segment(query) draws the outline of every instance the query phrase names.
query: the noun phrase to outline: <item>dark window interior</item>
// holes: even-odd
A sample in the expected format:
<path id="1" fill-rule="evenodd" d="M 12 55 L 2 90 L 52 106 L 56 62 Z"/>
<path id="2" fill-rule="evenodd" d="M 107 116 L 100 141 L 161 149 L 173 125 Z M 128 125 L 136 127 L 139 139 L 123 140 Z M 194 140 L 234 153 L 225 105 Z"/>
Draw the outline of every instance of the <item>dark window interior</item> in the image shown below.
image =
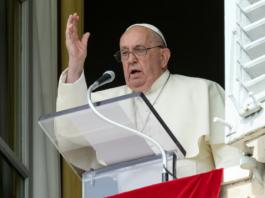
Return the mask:
<path id="1" fill-rule="evenodd" d="M 1 59 L 0 66 L 0 137 L 18 157 L 20 160 L 22 155 L 21 148 L 21 141 L 20 118 L 20 102 L 21 84 L 20 80 L 21 46 L 21 2 L 18 0 L 0 0 L 0 61 Z M 15 197 L 19 198 L 24 196 L 24 180 L 16 171 L 2 153 L 0 151 L 0 197 Z"/>
<path id="2" fill-rule="evenodd" d="M 158 3 L 150 2 L 146 6 L 142 2 L 110 3 L 99 3 L 99 1 L 85 1 L 84 14 L 84 31 L 92 33 L 88 43 L 88 56 L 85 63 L 85 72 L 87 84 L 90 85 L 107 70 L 113 70 L 116 74 L 116 79 L 111 83 L 103 86 L 101 89 L 105 89 L 118 86 L 125 84 L 122 67 L 121 63 L 115 62 L 114 53 L 119 50 L 119 40 L 124 31 L 131 25 L 137 23 L 149 23 L 154 25 L 160 29 L 164 35 L 171 53 L 171 58 L 169 62 L 169 69 L 171 73 L 207 79 L 217 82 L 224 88 L 224 1 L 161 1 Z"/>

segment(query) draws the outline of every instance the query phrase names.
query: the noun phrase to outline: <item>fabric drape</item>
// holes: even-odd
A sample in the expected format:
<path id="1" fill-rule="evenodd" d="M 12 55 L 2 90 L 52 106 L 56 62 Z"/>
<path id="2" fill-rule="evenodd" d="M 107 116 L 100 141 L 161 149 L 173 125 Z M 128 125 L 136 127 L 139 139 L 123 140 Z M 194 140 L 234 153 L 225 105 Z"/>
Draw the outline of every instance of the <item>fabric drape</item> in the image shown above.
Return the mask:
<path id="1" fill-rule="evenodd" d="M 83 19 L 84 21 L 83 12 L 83 0 L 63 0 L 65 1 L 61 1 L 60 8 L 60 25 L 61 23 L 60 30 L 60 61 L 61 65 L 59 67 L 61 68 L 61 72 L 65 70 L 68 66 L 68 52 L 65 43 L 65 33 L 67 21 L 69 17 L 70 13 L 71 14 L 77 13 L 80 17 L 78 24 L 78 32 L 79 38 L 82 38 L 83 32 Z M 75 174 L 68 164 L 63 158 L 62 160 L 62 197 L 65 198 L 81 198 L 82 196 L 82 185 L 81 181 Z"/>
<path id="2" fill-rule="evenodd" d="M 32 106 L 33 112 L 33 119 L 32 123 L 33 135 L 32 139 L 33 143 L 32 156 L 33 160 L 32 173 L 32 183 L 33 187 L 32 192 L 32 197 L 45 198 L 61 198 L 60 173 L 60 156 L 55 147 L 42 130 L 38 124 L 38 120 L 41 115 L 51 113 L 55 111 L 55 104 L 57 92 L 57 15 L 57 1 L 51 0 L 41 1 L 43 0 L 35 0 L 33 3 L 33 72 L 32 70 L 33 78 L 33 83 L 32 87 L 33 91 L 33 102 Z"/>
<path id="3" fill-rule="evenodd" d="M 167 198 L 218 198 L 220 190 L 222 179 L 223 173 L 223 169 L 215 169 L 211 171 L 206 173 L 205 173 L 170 181 L 153 185 L 138 189 L 123 193 L 108 197 L 109 198 L 147 198 L 145 197 L 152 198 L 162 198 L 160 197 Z"/>

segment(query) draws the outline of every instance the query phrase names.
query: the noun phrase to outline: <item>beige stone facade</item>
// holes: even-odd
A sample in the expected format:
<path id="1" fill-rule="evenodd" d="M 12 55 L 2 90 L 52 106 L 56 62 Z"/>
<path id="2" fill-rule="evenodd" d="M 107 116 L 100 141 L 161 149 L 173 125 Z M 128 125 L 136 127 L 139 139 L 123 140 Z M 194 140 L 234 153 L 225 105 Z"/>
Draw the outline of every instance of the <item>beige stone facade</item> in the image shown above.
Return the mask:
<path id="1" fill-rule="evenodd" d="M 265 198 L 265 183 L 264 181 L 262 186 L 257 180 L 254 175 L 253 175 L 252 179 L 250 179 L 226 185 L 221 186 L 221 189 L 219 197 L 222 198 Z M 257 161 L 265 163 L 265 136 L 264 136 L 251 143 L 250 147 L 254 146 L 254 153 L 253 157 L 258 160 Z M 263 171 L 263 179 L 265 182 L 265 171 Z"/>

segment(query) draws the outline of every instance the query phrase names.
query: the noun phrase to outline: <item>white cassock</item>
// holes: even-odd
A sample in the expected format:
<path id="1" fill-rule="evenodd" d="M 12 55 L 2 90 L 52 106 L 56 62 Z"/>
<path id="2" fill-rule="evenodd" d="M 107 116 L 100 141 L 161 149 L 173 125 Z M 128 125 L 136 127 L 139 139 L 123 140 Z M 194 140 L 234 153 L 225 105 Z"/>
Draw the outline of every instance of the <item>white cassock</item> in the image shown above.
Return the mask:
<path id="1" fill-rule="evenodd" d="M 149 90 L 145 92 L 145 95 L 167 125 L 182 145 L 186 151 L 186 159 L 177 162 L 177 176 L 180 177 L 188 176 L 210 171 L 211 169 L 224 167 L 225 168 L 238 165 L 241 154 L 239 150 L 223 144 L 224 140 L 224 127 L 214 123 L 212 118 L 217 117 L 224 118 L 224 103 L 225 99 L 223 90 L 217 83 L 207 80 L 177 75 L 172 75 L 167 69 L 156 81 Z M 59 142 L 59 148 L 70 147 L 75 148 L 75 150 L 63 152 L 74 166 L 87 171 L 91 168 L 97 169 L 103 166 L 92 147 L 88 145 L 81 148 L 78 144 L 78 140 L 73 141 L 62 137 L 67 137 L 69 132 L 76 133 L 77 129 L 69 122 L 61 120 L 56 126 L 56 135 L 61 137 L 64 141 Z M 65 70 L 60 77 L 57 102 L 57 111 L 63 110 L 87 104 L 87 87 L 84 74 L 73 84 L 65 84 L 67 70 Z M 92 98 L 93 102 L 104 100 L 134 92 L 126 85 L 98 92 L 92 94 Z M 146 126 L 145 134 L 155 139 L 159 135 L 152 132 L 151 118 L 146 120 Z M 147 109 L 142 108 L 141 103 L 136 101 L 136 106 L 138 106 L 138 116 L 147 117 L 149 113 Z M 89 156 L 85 158 L 82 156 Z"/>

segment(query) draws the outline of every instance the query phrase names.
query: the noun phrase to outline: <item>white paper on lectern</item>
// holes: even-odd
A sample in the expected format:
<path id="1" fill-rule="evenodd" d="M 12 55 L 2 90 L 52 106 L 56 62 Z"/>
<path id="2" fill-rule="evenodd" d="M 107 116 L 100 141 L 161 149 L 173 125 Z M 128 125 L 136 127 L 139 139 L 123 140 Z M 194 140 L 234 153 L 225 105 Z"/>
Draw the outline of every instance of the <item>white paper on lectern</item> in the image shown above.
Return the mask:
<path id="1" fill-rule="evenodd" d="M 112 125 L 103 120 L 96 115 L 91 109 L 87 109 L 73 114 L 69 114 L 68 116 L 73 123 L 81 133 L 96 151 L 98 156 L 108 165 L 111 165 L 120 163 L 149 156 L 155 155 L 156 152 L 150 147 L 150 143 L 148 143 L 142 138 L 132 133 L 125 130 Z M 135 127 L 128 115 L 124 110 L 119 103 L 114 103 L 110 104 L 97 107 L 97 110 L 106 117 L 114 121 L 131 128 L 135 129 Z"/>

